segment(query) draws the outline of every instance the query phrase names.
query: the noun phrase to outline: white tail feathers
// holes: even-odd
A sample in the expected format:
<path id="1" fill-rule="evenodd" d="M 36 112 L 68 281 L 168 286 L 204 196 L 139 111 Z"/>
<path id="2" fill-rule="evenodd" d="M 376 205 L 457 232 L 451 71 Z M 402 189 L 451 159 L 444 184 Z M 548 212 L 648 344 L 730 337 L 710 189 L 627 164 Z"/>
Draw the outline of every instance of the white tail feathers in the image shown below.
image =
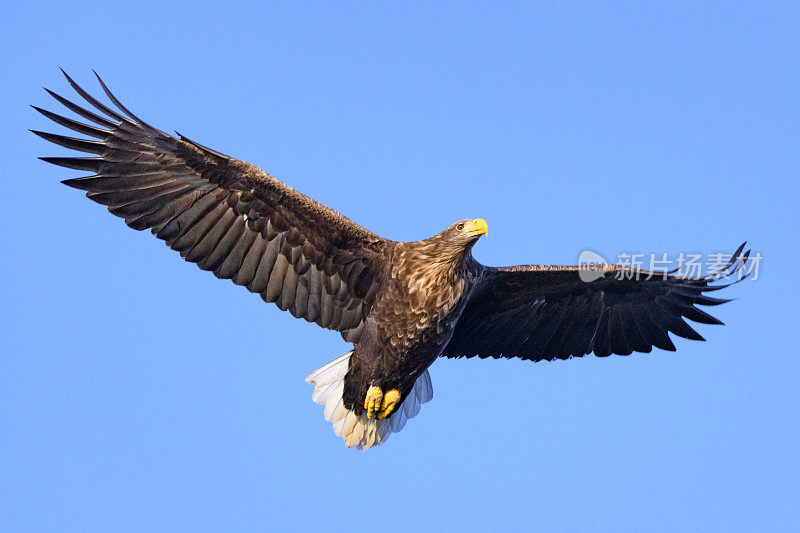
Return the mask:
<path id="1" fill-rule="evenodd" d="M 389 418 L 382 420 L 367 418 L 366 414 L 358 415 L 344 407 L 343 398 L 344 379 L 349 367 L 349 359 L 353 352 L 351 350 L 310 374 L 305 380 L 315 387 L 312 397 L 313 402 L 324 405 L 324 418 L 333 423 L 335 434 L 343 438 L 347 447 L 355 446 L 362 450 L 379 445 L 386 441 L 392 433 L 399 432 L 405 425 L 406 421 L 419 413 L 422 404 L 431 400 L 433 395 L 431 380 L 427 370 L 418 378 L 412 390 L 401 405 Z"/>

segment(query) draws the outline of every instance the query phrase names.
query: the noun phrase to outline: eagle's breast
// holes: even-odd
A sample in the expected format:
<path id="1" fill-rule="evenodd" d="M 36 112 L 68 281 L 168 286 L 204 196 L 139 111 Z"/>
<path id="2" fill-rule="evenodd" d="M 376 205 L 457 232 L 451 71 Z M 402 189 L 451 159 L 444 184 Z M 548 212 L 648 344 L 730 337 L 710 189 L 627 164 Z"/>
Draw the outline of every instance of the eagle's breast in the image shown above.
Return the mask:
<path id="1" fill-rule="evenodd" d="M 384 340 L 393 347 L 408 348 L 419 343 L 432 342 L 437 345 L 443 343 L 449 336 L 463 306 L 462 302 L 469 285 L 469 277 L 463 275 L 460 258 L 449 258 L 408 243 L 401 243 L 394 252 L 391 276 L 385 292 L 381 297 L 376 318 Z"/>

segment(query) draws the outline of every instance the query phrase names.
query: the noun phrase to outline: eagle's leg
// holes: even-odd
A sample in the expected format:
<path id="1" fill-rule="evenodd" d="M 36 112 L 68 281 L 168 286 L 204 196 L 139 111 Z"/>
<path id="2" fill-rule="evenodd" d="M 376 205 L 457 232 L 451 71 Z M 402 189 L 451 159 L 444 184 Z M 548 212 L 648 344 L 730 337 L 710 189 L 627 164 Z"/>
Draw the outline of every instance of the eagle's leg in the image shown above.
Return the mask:
<path id="1" fill-rule="evenodd" d="M 377 386 L 373 385 L 368 388 L 364 403 L 364 410 L 366 411 L 367 417 L 371 419 L 381 408 L 382 402 L 384 395 L 382 389 Z"/>
<path id="2" fill-rule="evenodd" d="M 401 395 L 399 390 L 395 389 L 389 389 L 383 396 L 380 409 L 377 416 L 378 419 L 384 419 L 390 416 L 394 411 L 399 401 Z"/>
<path id="3" fill-rule="evenodd" d="M 384 393 L 382 389 L 378 386 L 373 385 L 368 388 L 364 403 L 364 409 L 369 419 L 373 418 L 377 414 L 377 419 L 384 419 L 390 416 L 394 411 L 399 401 L 401 394 L 399 390 L 395 389 L 391 389 Z"/>

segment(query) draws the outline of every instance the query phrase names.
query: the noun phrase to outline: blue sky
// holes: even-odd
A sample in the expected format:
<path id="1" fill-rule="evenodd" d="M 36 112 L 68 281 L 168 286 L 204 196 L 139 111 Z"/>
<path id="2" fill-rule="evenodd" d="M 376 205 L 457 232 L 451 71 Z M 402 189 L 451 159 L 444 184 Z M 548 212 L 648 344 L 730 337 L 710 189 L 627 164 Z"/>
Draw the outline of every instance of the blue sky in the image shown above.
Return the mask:
<path id="1" fill-rule="evenodd" d="M 800 184 L 800 11 L 793 2 L 725 5 L 675 2 L 649 7 L 620 3 L 389 4 L 291 3 L 101 3 L 8 5 L 1 24 L 5 196 L 0 216 L 2 308 L 0 378 L 0 521 L 12 530 L 264 530 L 530 527 L 543 530 L 781 530 L 797 524 L 800 479 L 796 302 Z M 416 241 L 464 217 L 484 217 L 491 231 L 473 250 L 484 264 L 573 263 L 587 247 L 611 258 L 622 252 L 730 252 L 745 238 L 764 257 L 759 277 L 724 291 L 736 300 L 713 311 L 727 326 L 697 326 L 709 343 L 676 340 L 678 351 L 533 364 L 520 361 L 440 360 L 430 368 L 436 397 L 388 445 L 363 453 L 347 449 L 332 432 L 303 377 L 348 349 L 338 335 L 295 319 L 240 288 L 186 263 L 147 233 L 137 233 L 58 180 L 79 175 L 35 159 L 64 152 L 26 132 L 27 128 L 59 131 L 27 104 L 62 111 L 40 88 L 70 93 L 58 65 L 95 92 L 94 67 L 129 108 L 149 122 L 260 166 L 388 239 Z"/>

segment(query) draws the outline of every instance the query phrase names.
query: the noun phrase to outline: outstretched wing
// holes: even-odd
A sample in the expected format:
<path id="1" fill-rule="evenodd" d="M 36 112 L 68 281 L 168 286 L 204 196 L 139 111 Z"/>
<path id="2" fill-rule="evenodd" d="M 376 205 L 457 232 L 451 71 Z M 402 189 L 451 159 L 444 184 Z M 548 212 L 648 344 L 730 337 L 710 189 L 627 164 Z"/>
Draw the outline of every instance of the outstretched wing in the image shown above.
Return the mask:
<path id="1" fill-rule="evenodd" d="M 44 161 L 65 167 L 94 172 L 93 176 L 64 180 L 66 185 L 87 191 L 88 198 L 107 206 L 110 212 L 124 219 L 132 229 L 148 229 L 188 260 L 222 278 L 232 280 L 293 315 L 340 332 L 346 340 L 356 341 L 386 264 L 381 253 L 387 242 L 331 209 L 299 193 L 253 165 L 213 151 L 182 136 L 176 138 L 150 126 L 128 111 L 110 92 L 98 76 L 102 88 L 121 114 L 93 98 L 64 73 L 74 90 L 101 113 L 91 112 L 48 90 L 55 99 L 90 123 L 76 121 L 39 108 L 35 109 L 58 124 L 94 139 L 88 140 L 35 131 L 37 135 L 56 144 L 82 152 L 93 153 L 97 157 L 42 157 Z"/>
<path id="2" fill-rule="evenodd" d="M 594 352 L 598 357 L 613 354 L 627 355 L 633 352 L 650 352 L 653 346 L 670 351 L 676 350 L 667 332 L 689 339 L 705 340 L 682 319 L 709 324 L 722 324 L 719 320 L 699 309 L 695 305 L 713 306 L 729 301 L 707 296 L 702 293 L 721 289 L 728 285 L 711 285 L 719 278 L 741 273 L 750 251 L 742 255 L 743 243 L 726 267 L 716 274 L 704 277 L 681 277 L 662 272 L 639 271 L 615 265 L 607 265 L 598 270 L 590 270 L 568 267 L 535 265 L 486 269 L 458 322 L 453 335 L 442 355 L 448 357 L 515 357 L 537 361 L 579 357 Z M 586 274 L 598 278 L 586 282 Z"/>

